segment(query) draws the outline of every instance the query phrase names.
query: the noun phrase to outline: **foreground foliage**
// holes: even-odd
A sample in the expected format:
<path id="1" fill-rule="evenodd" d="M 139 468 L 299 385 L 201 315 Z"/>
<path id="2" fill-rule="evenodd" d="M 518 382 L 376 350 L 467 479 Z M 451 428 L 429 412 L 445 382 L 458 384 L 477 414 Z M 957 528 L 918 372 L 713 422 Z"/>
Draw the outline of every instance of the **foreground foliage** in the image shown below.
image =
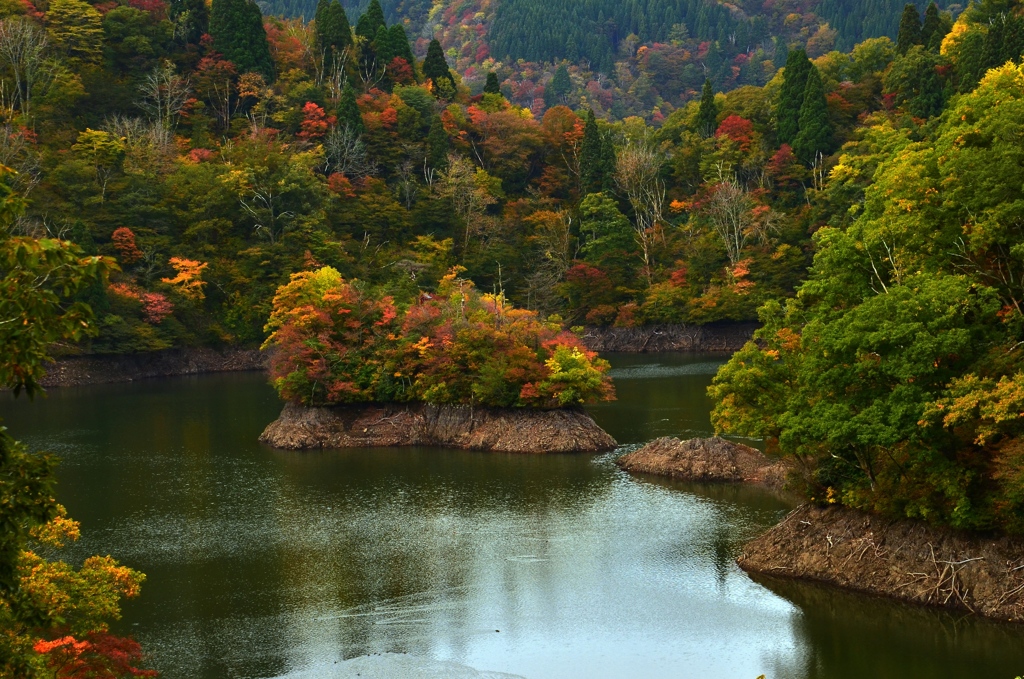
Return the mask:
<path id="1" fill-rule="evenodd" d="M 871 184 L 864 189 L 863 211 L 848 228 L 824 228 L 815 234 L 816 253 L 810 277 L 793 300 L 768 304 L 760 310 L 764 328 L 718 373 L 711 391 L 717 402 L 713 417 L 719 431 L 767 438 L 772 448 L 802 462 L 810 494 L 817 499 L 974 529 L 1024 530 L 1024 190 L 1017 181 L 1024 158 L 1024 67 L 1009 64 L 989 72 L 975 90 L 952 100 L 938 121 L 916 140 L 882 119 L 865 133 L 871 163 L 866 164 L 862 149 L 851 144 L 833 171 L 833 183 L 860 173 Z"/>
<path id="2" fill-rule="evenodd" d="M 390 296 L 378 296 L 358 281 L 345 281 L 336 270 L 326 267 L 314 272 L 294 274 L 290 283 L 278 290 L 268 328 L 272 333 L 264 346 L 273 348 L 271 371 L 273 383 L 283 399 L 309 405 L 320 405 L 377 401 L 416 401 L 437 404 L 460 404 L 502 407 L 522 406 L 547 408 L 571 406 L 613 398 L 607 363 L 585 348 L 573 334 L 562 331 L 558 323 L 542 323 L 534 312 L 512 308 L 501 295 L 480 294 L 456 269 L 443 278 L 435 294 L 423 294 L 416 302 L 401 309 Z"/>
<path id="3" fill-rule="evenodd" d="M 54 558 L 62 547 L 78 538 L 79 527 L 54 500 L 53 460 L 48 456 L 31 452 L 0 428 L 0 659 L 0 677 L 19 679 L 38 677 L 110 677 L 155 676 L 155 672 L 136 667 L 143 656 L 136 642 L 109 633 L 109 621 L 120 618 L 120 600 L 137 596 L 144 576 L 109 557 L 91 556 L 78 567 Z M 0 386 L 33 395 L 37 393 L 51 342 L 76 340 L 91 330 L 92 313 L 88 306 L 71 299 L 78 291 L 102 280 L 114 267 L 109 259 L 84 255 L 78 247 L 65 241 L 10 236 L 9 228 L 23 207 L 11 191 L 7 170 L 0 173 L 0 356 Z"/>

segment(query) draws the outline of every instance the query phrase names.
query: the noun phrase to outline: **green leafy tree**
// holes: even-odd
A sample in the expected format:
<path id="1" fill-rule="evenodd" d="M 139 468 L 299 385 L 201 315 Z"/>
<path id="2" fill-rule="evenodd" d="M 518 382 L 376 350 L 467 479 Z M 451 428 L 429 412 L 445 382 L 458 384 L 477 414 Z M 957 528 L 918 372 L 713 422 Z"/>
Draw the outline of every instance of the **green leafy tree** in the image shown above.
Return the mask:
<path id="1" fill-rule="evenodd" d="M 808 74 L 813 67 L 804 49 L 796 49 L 789 52 L 786 63 L 783 81 L 776 108 L 777 134 L 779 143 L 792 144 L 799 131 L 800 112 L 803 104 Z"/>
<path id="2" fill-rule="evenodd" d="M 793 142 L 793 150 L 797 157 L 807 163 L 813 163 L 819 153 L 828 155 L 834 147 L 834 133 L 828 112 L 824 89 L 818 69 L 812 65 L 807 76 L 805 90 L 799 116 L 799 131 Z"/>
<path id="3" fill-rule="evenodd" d="M 350 24 L 344 9 L 339 0 L 320 0 L 317 6 L 315 24 L 317 45 L 325 57 L 333 59 L 339 58 L 350 45 L 352 40 Z"/>
<path id="4" fill-rule="evenodd" d="M 585 122 L 583 139 L 581 143 L 580 158 L 580 169 L 581 189 L 583 194 L 596 193 L 610 189 L 614 181 L 613 177 L 615 168 L 614 150 L 609 139 L 601 131 L 592 110 L 588 110 Z"/>
<path id="5" fill-rule="evenodd" d="M 102 16 L 93 6 L 80 0 L 52 0 L 47 15 L 47 27 L 52 40 L 63 53 L 71 64 L 97 64 L 102 60 L 103 39 Z"/>
<path id="6" fill-rule="evenodd" d="M 204 0 L 172 0 L 168 6 L 168 16 L 174 25 L 174 33 L 176 38 L 190 44 L 198 44 L 202 36 L 209 32 L 209 10 Z"/>
<path id="7" fill-rule="evenodd" d="M 713 88 L 710 79 L 706 79 L 702 88 L 702 94 L 695 122 L 695 130 L 702 138 L 708 138 L 714 135 L 717 126 L 718 108 L 716 104 Z"/>
<path id="8" fill-rule="evenodd" d="M 896 47 L 898 53 L 903 54 L 910 50 L 913 46 L 922 44 L 922 27 L 920 14 L 916 6 L 911 3 L 907 3 L 904 8 L 900 22 L 897 37 Z"/>

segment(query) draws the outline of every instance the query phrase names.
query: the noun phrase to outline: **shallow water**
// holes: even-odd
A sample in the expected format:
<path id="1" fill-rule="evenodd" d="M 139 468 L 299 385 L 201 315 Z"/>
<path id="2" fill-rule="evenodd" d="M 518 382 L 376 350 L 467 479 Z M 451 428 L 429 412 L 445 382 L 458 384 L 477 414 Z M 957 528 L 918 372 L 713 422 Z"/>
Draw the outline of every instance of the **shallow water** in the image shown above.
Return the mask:
<path id="1" fill-rule="evenodd" d="M 520 456 L 422 448 L 293 453 L 269 450 L 254 440 L 281 407 L 260 374 L 229 374 L 51 391 L 49 398 L 32 403 L 0 400 L 0 413 L 15 436 L 61 455 L 59 498 L 84 528 L 74 556 L 106 552 L 148 574 L 141 598 L 128 604 L 120 631 L 135 634 L 166 678 L 325 676 L 339 661 L 369 654 L 404 653 L 398 677 L 419 661 L 424 676 L 449 663 L 536 679 L 646 677 L 813 679 L 1012 677 L 1024 673 L 1024 630 L 787 581 L 753 581 L 732 562 L 740 544 L 788 512 L 789 503 L 757 488 L 691 485 L 627 476 L 613 465 L 615 454 L 596 456 Z M 707 386 L 720 359 L 706 356 L 613 356 L 619 401 L 592 409 L 595 419 L 623 444 L 636 444 L 661 435 L 709 435 Z"/>

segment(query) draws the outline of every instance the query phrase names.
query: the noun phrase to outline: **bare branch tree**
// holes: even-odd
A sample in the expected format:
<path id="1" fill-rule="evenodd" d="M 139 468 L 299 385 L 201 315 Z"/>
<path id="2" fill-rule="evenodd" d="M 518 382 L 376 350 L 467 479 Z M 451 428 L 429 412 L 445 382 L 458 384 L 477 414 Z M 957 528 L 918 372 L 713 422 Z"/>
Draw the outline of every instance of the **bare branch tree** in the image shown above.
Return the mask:
<path id="1" fill-rule="evenodd" d="M 755 240 L 765 240 L 776 227 L 779 215 L 764 205 L 759 205 L 749 193 L 732 175 L 720 174 L 720 180 L 710 188 L 705 198 L 699 202 L 696 211 L 697 215 L 705 219 L 715 233 L 722 241 L 731 265 L 735 266 L 741 258 L 742 252 L 749 243 Z"/>
<path id="2" fill-rule="evenodd" d="M 189 96 L 191 89 L 188 79 L 177 75 L 174 65 L 169 61 L 165 61 L 148 74 L 140 87 L 141 99 L 137 104 L 152 117 L 159 128 L 168 132 L 172 131 L 177 123 L 177 118 Z"/>
<path id="3" fill-rule="evenodd" d="M 640 247 L 644 265 L 644 272 L 649 285 L 651 281 L 653 248 L 661 220 L 666 191 L 665 185 L 660 176 L 662 157 L 644 142 L 635 140 L 629 142 L 617 153 L 615 179 L 618 186 L 625 194 L 633 210 L 634 216 L 634 229 L 636 241 Z"/>
<path id="4" fill-rule="evenodd" d="M 377 170 L 376 163 L 368 158 L 365 146 L 360 135 L 347 125 L 333 127 L 324 138 L 323 143 L 328 166 L 332 170 L 353 178 L 376 174 Z"/>
<path id="5" fill-rule="evenodd" d="M 44 62 L 43 58 L 47 45 L 46 32 L 33 22 L 25 17 L 15 16 L 0 21 L 0 58 L 9 68 L 14 80 L 15 99 L 14 103 L 27 118 L 30 114 L 30 106 L 33 92 L 44 74 Z"/>

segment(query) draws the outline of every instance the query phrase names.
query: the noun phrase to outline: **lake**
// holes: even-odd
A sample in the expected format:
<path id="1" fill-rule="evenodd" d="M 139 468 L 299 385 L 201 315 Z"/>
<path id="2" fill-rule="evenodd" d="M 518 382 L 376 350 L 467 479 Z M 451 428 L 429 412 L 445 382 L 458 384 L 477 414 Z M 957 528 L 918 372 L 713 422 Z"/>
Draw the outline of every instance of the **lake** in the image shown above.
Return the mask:
<path id="1" fill-rule="evenodd" d="M 355 656 L 396 653 L 537 679 L 603 678 L 841 679 L 1012 678 L 1024 673 L 1024 629 L 800 583 L 750 579 L 733 561 L 743 542 L 773 524 L 794 506 L 764 489 L 687 484 L 627 475 L 614 466 L 615 456 L 659 435 L 710 436 L 708 386 L 721 357 L 695 355 L 611 355 L 619 400 L 592 408 L 593 417 L 624 446 L 612 454 L 528 456 L 424 448 L 298 452 L 274 451 L 255 440 L 282 407 L 262 374 L 237 373 L 55 390 L 35 401 L 0 399 L 0 415 L 15 437 L 60 456 L 58 498 L 82 525 L 82 538 L 68 555 L 109 554 L 148 575 L 141 597 L 128 603 L 116 631 L 136 636 L 165 678 L 316 676 Z"/>

